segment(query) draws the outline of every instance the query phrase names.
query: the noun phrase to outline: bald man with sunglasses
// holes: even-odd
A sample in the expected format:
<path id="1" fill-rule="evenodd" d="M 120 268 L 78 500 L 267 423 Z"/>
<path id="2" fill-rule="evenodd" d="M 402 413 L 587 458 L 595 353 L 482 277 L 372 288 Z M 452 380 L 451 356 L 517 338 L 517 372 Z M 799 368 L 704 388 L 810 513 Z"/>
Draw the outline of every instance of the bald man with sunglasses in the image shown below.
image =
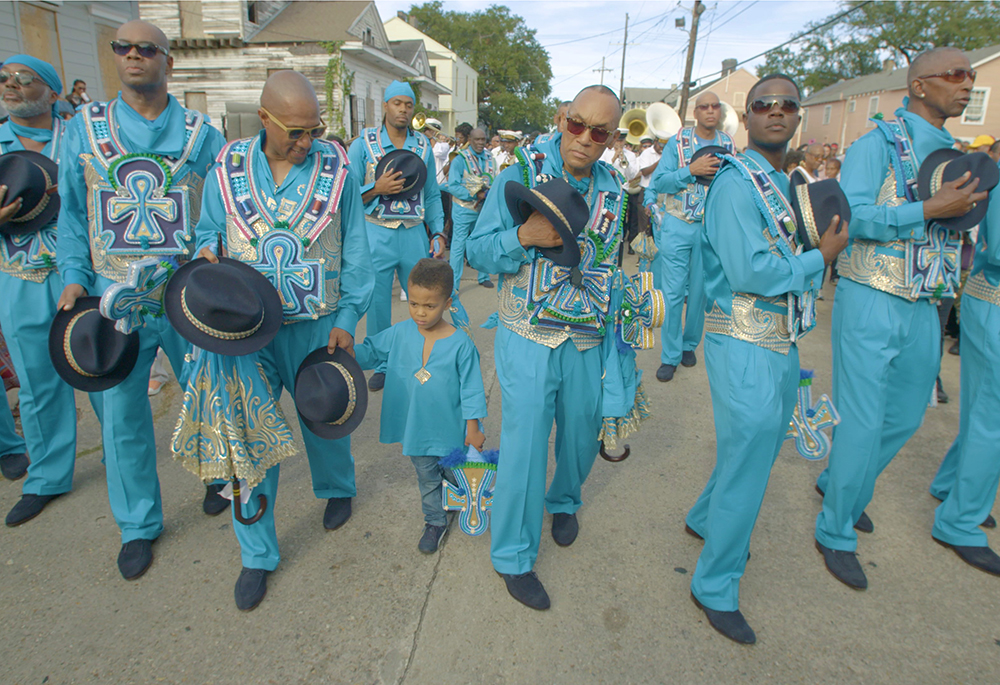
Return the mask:
<path id="1" fill-rule="evenodd" d="M 852 208 L 851 243 L 837 264 L 840 276 L 832 315 L 833 399 L 842 420 L 834 430 L 828 468 L 819 477 L 816 489 L 825 496 L 815 526 L 816 545 L 832 575 L 853 589 L 867 589 L 867 579 L 856 554 L 858 539 L 856 531 L 871 532 L 875 527 L 865 511 L 872 498 L 877 478 L 920 426 L 939 372 L 941 336 L 936 301 L 953 295 L 959 279 L 961 237 L 933 223 L 933 219 L 962 216 L 987 197 L 967 173 L 927 198 L 916 197 L 915 177 L 924 159 L 938 149 L 955 147 L 955 138 L 943 127 L 949 118 L 960 116 L 968 104 L 975 77 L 966 54 L 955 48 L 937 48 L 916 56 L 908 70 L 908 95 L 892 120 L 874 119 L 876 127 L 848 149 L 842 169 L 843 188 Z M 926 282 L 919 268 L 941 275 L 932 282 Z"/>
<path id="2" fill-rule="evenodd" d="M 184 108 L 167 91 L 167 79 L 174 65 L 165 35 L 154 25 L 138 20 L 121 25 L 112 44 L 101 48 L 113 53 L 121 85 L 120 97 L 106 103 L 89 103 L 69 122 L 61 153 L 59 169 L 58 267 L 65 285 L 58 303 L 59 309 L 72 310 L 78 298 L 88 295 L 100 296 L 111 285 L 125 281 L 130 263 L 150 256 L 183 261 L 192 257 L 202 184 L 225 140 L 202 113 Z M 165 351 L 176 374 L 182 369 L 188 344 L 163 317 L 148 319 L 145 327 L 139 330 L 140 350 L 134 369 L 122 383 L 102 393 L 103 410 L 102 431 L 110 506 L 121 531 L 122 546 L 117 562 L 124 579 L 133 580 L 144 574 L 153 561 L 152 544 L 163 530 L 163 512 L 156 466 L 156 449 L 148 388 L 149 373 L 159 347 Z M 218 495 L 221 485 L 212 485 L 206 490 L 205 512 L 219 514 L 228 503 Z"/>

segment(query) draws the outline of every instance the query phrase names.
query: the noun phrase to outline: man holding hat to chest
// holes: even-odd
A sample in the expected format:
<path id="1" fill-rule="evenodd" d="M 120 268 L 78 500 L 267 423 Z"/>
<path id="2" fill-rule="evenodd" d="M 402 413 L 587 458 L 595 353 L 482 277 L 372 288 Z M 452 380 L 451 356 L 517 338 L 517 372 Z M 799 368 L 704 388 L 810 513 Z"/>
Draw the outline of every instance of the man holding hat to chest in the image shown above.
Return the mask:
<path id="1" fill-rule="evenodd" d="M 351 146 L 348 155 L 350 162 L 349 170 L 361 189 L 372 262 L 375 272 L 375 289 L 366 329 L 367 334 L 376 334 L 390 327 L 393 276 L 397 274 L 400 284 L 407 284 L 409 273 L 416 262 L 430 254 L 439 259 L 444 251 L 444 216 L 432 147 L 427 137 L 410 129 L 416 95 L 410 84 L 394 81 L 385 89 L 383 125 L 364 129 Z M 399 154 L 402 150 L 410 151 L 422 161 L 425 167 L 416 180 L 412 180 L 419 169 L 404 173 L 403 168 L 412 162 Z M 384 369 L 378 369 L 368 382 L 371 390 L 382 390 L 385 378 Z M 393 152 L 393 163 L 382 160 Z"/>
<path id="2" fill-rule="evenodd" d="M 987 197 L 969 173 L 932 189 L 917 182 L 927 160 L 939 150 L 952 148 L 956 142 L 944 126 L 948 118 L 959 116 L 967 106 L 976 75 L 963 51 L 953 48 L 934 48 L 915 57 L 908 70 L 909 95 L 893 121 L 875 120 L 876 128 L 852 145 L 845 158 L 841 179 L 853 213 L 849 246 L 837 264 L 840 276 L 832 316 L 833 400 L 842 420 L 834 430 L 829 466 L 820 476 L 816 488 L 825 495 L 815 526 L 816 545 L 832 575 L 854 589 L 867 589 L 867 579 L 855 553 L 859 541 L 855 529 L 871 533 L 874 524 L 864 512 L 873 496 L 876 479 L 920 425 L 939 371 L 941 336 L 936 304 L 941 297 L 952 297 L 959 282 L 961 233 L 941 225 L 968 214 Z"/>
<path id="3" fill-rule="evenodd" d="M 357 180 L 347 170 L 347 152 L 336 142 L 322 140 L 325 129 L 315 91 L 307 79 L 297 71 L 283 70 L 270 75 L 260 96 L 260 116 L 264 128 L 256 137 L 228 143 L 219 155 L 217 168 L 205 185 L 203 211 L 197 227 L 199 255 L 213 262 L 220 232 L 225 255 L 252 266 L 268 278 L 281 296 L 284 324 L 275 337 L 258 355 L 276 402 L 284 388 L 295 395 L 297 372 L 304 359 L 319 348 L 333 353 L 336 349 L 353 350 L 355 326 L 370 304 L 375 283 Z M 262 493 L 269 503 L 262 518 L 251 525 L 233 524 L 241 547 L 243 568 L 235 586 L 236 605 L 243 610 L 253 609 L 265 597 L 267 573 L 276 569 L 280 559 L 273 511 L 281 467 L 275 464 L 256 488 L 251 503 Z M 349 437 L 335 440 L 324 439 L 301 424 L 316 497 L 328 500 L 323 521 L 328 531 L 341 527 L 351 515 L 351 500 L 356 494 L 354 466 Z M 252 503 L 247 505 L 248 516 L 255 514 Z"/>
<path id="4" fill-rule="evenodd" d="M 605 86 L 592 86 L 581 91 L 570 106 L 559 132 L 540 145 L 523 150 L 528 164 L 518 163 L 501 172 L 487 198 L 467 247 L 472 267 L 500 275 L 498 326 L 495 347 L 497 373 L 502 390 L 503 412 L 497 478 L 491 520 L 491 556 L 494 568 L 503 577 L 511 596 L 533 609 L 548 609 L 549 599 L 533 568 L 539 550 L 544 505 L 553 516 L 552 535 L 558 546 L 570 546 L 577 538 L 582 486 L 597 456 L 602 418 L 602 378 L 605 364 L 600 345 L 607 325 L 614 325 L 609 303 L 611 277 L 618 260 L 626 195 L 619 174 L 598 159 L 618 134 L 616 127 L 621 113 L 618 97 Z M 548 441 L 555 420 L 556 472 L 546 492 Z"/>
<path id="5" fill-rule="evenodd" d="M 76 417 L 74 391 L 56 373 L 48 354 L 48 333 L 63 284 L 56 267 L 56 222 L 59 204 L 57 184 L 59 150 L 65 128 L 61 119 L 53 116 L 53 107 L 63 86 L 53 66 L 30 55 L 16 55 L 7 59 L 0 71 L 0 94 L 11 119 L 0 126 L 0 253 L 0 322 L 21 386 L 19 396 L 23 431 L 31 464 L 24 455 L 16 455 L 18 464 L 3 463 L 5 476 L 20 478 L 27 467 L 28 477 L 23 486 L 22 497 L 5 519 L 8 526 L 20 525 L 40 513 L 50 500 L 71 490 L 76 452 Z"/>
<path id="6" fill-rule="evenodd" d="M 174 64 L 164 33 L 151 24 L 137 20 L 121 25 L 112 44 L 99 49 L 113 51 L 122 89 L 118 98 L 106 103 L 89 103 L 69 123 L 60 155 L 59 190 L 62 201 L 58 223 L 58 264 L 65 286 L 58 303 L 59 310 L 74 311 L 79 297 L 102 295 L 112 284 L 125 282 L 131 262 L 153 256 L 176 261 L 187 260 L 192 253 L 203 182 L 225 140 L 200 112 L 183 108 L 167 91 L 167 78 Z M 136 366 L 121 383 L 103 392 L 102 432 L 110 505 L 123 537 L 118 569 L 128 581 L 140 577 L 152 564 L 152 544 L 163 531 L 163 512 L 156 466 L 156 451 L 148 385 L 150 370 L 158 348 L 163 348 L 177 374 L 182 369 L 188 345 L 163 317 L 150 317 L 137 333 L 141 342 Z M 226 504 L 213 484 L 206 492 L 205 513 L 220 513 Z"/>

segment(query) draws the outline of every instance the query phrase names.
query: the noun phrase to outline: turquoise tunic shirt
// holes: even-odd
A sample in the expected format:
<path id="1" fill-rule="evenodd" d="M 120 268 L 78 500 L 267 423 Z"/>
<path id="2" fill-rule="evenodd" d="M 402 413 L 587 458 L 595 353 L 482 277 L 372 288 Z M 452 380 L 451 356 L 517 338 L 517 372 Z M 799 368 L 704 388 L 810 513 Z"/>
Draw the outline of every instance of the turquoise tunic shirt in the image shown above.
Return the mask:
<path id="1" fill-rule="evenodd" d="M 464 175 L 467 168 L 467 163 L 462 154 L 460 154 L 454 158 L 449 169 L 447 192 L 453 196 L 468 202 L 474 202 L 476 199 L 469 191 L 463 183 Z M 471 148 L 468 152 L 479 160 L 481 170 L 487 169 L 489 153 L 485 150 L 477 155 Z"/>
<path id="2" fill-rule="evenodd" d="M 442 233 L 444 228 L 444 214 L 440 196 L 440 188 L 436 178 L 436 163 L 433 156 L 433 145 L 428 143 L 425 149 L 424 162 L 428 169 L 426 181 L 423 188 L 425 213 L 424 220 L 432 235 Z M 373 189 L 374 183 L 365 183 L 367 165 L 370 161 L 367 147 L 363 138 L 359 137 L 351 144 L 348 154 L 350 163 L 349 172 L 355 179 L 359 186 L 362 195 Z M 380 142 L 386 153 L 395 149 L 383 124 L 380 130 Z M 418 146 L 416 135 L 420 135 L 408 129 L 404 149 L 416 150 Z M 377 199 L 373 199 L 363 207 L 365 214 L 371 214 L 376 209 Z"/>
<path id="3" fill-rule="evenodd" d="M 326 272 L 326 278 L 340 278 L 340 297 L 335 313 L 335 326 L 354 335 L 357 324 L 370 305 L 374 288 L 374 274 L 363 218 L 361 198 L 356 179 L 348 172 L 340 199 L 342 261 L 340 272 Z M 294 214 L 300 202 L 312 200 L 302 196 L 314 163 L 314 155 L 320 154 L 321 143 L 314 142 L 303 163 L 292 168 L 280 185 L 276 185 L 263 148 L 263 131 L 251 147 L 256 184 L 277 221 Z M 215 250 L 218 234 L 226 229 L 226 212 L 217 175 L 213 170 L 206 181 L 202 201 L 202 213 L 196 228 L 196 253 L 207 246 Z"/>
<path id="4" fill-rule="evenodd" d="M 425 339 L 413 319 L 406 319 L 373 336 L 367 337 L 355 349 L 356 358 L 363 369 L 379 368 L 387 363 L 381 415 L 380 443 L 402 443 L 402 453 L 407 456 L 445 456 L 455 449 L 465 446 L 466 420 L 483 419 L 488 415 L 478 352 L 471 338 L 458 328 L 449 337 L 435 341 L 426 365 L 421 364 Z M 422 385 L 415 375 L 422 367 L 431 375 Z"/>
<path id="5" fill-rule="evenodd" d="M 687 165 L 682 166 L 679 157 L 676 136 L 670 139 L 665 145 L 658 165 L 651 178 L 649 186 L 644 191 L 643 203 L 645 207 L 656 203 L 658 194 L 665 194 L 674 195 L 685 191 L 689 183 L 694 183 L 695 179 Z M 709 145 L 722 145 L 722 138 L 717 132 L 714 138 L 707 140 L 693 134 L 692 138 L 695 151 Z"/>
<path id="6" fill-rule="evenodd" d="M 84 175 L 84 163 L 80 156 L 93 154 L 82 116 L 76 115 L 69 123 L 62 145 L 59 169 L 59 191 L 61 203 L 58 221 L 58 235 L 59 245 L 57 264 L 65 284 L 79 284 L 90 292 L 93 288 L 95 276 L 90 253 L 87 199 L 88 191 Z M 129 151 L 161 155 L 178 156 L 183 152 L 185 140 L 185 110 L 171 94 L 168 99 L 168 105 L 156 120 L 148 121 L 123 101 L 119 93 L 116 108 L 116 123 L 121 140 Z M 225 142 L 221 133 L 210 125 L 206 115 L 204 137 L 199 150 L 195 150 L 175 177 L 191 171 L 204 179 Z"/>
<path id="7" fill-rule="evenodd" d="M 970 277 L 981 272 L 988 282 L 994 286 L 1000 286 L 1000 185 L 991 191 L 989 206 L 985 220 L 980 225 L 973 265 Z"/>
<path id="8" fill-rule="evenodd" d="M 733 165 L 725 165 L 718 173 L 710 188 L 706 202 L 705 221 L 706 231 L 703 243 L 703 257 L 706 279 L 707 311 L 717 302 L 726 315 L 732 315 L 732 293 L 737 292 L 773 297 L 791 292 L 797 294 L 820 287 L 824 266 L 822 254 L 817 248 L 792 257 L 780 257 L 773 254 L 764 235 L 767 225 L 755 203 L 749 183 Z M 779 191 L 787 198 L 789 191 L 789 178 L 753 149 L 745 153 L 761 166 Z"/>

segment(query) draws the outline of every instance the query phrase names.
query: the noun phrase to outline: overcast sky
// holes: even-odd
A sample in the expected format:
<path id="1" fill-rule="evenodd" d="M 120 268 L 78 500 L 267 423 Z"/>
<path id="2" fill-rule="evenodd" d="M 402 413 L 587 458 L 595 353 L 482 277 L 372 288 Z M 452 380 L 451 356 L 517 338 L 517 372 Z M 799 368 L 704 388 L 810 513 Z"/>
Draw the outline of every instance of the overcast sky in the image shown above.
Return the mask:
<path id="1" fill-rule="evenodd" d="M 536 31 L 537 40 L 549 51 L 553 74 L 552 85 L 553 95 L 561 99 L 569 99 L 585 86 L 599 82 L 602 74 L 595 71 L 605 57 L 604 82 L 617 91 L 621 76 L 622 43 L 625 14 L 629 13 L 629 43 L 626 53 L 625 86 L 667 87 L 682 80 L 688 33 L 674 27 L 675 19 L 684 15 L 689 30 L 693 0 L 680 3 L 649 0 L 517 0 L 493 3 L 464 0 L 445 0 L 444 10 L 472 11 L 494 4 L 506 5 Z M 839 10 L 839 3 L 827 0 L 718 0 L 704 3 L 707 9 L 701 16 L 692 78 L 719 72 L 722 60 L 731 57 L 741 61 L 781 43 L 804 28 L 807 22 L 827 17 Z M 415 4 L 410 0 L 375 0 L 384 20 Z M 747 67 L 751 68 L 763 60 L 758 60 Z"/>

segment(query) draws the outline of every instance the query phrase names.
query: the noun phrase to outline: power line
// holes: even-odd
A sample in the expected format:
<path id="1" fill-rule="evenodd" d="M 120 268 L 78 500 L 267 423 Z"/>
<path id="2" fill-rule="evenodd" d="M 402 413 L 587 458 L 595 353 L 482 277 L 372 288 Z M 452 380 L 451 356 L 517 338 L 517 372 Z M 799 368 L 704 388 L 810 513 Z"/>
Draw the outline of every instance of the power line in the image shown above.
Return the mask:
<path id="1" fill-rule="evenodd" d="M 552 43 L 540 46 L 546 49 L 552 47 L 574 43 L 589 40 L 595 38 L 620 32 L 624 29 L 621 28 L 618 28 L 588 36 L 573 39 L 556 43 Z M 638 22 L 633 22 L 633 27 L 637 25 L 644 24 L 648 22 L 663 18 L 671 12 L 666 12 L 666 13 L 648 18 Z"/>

